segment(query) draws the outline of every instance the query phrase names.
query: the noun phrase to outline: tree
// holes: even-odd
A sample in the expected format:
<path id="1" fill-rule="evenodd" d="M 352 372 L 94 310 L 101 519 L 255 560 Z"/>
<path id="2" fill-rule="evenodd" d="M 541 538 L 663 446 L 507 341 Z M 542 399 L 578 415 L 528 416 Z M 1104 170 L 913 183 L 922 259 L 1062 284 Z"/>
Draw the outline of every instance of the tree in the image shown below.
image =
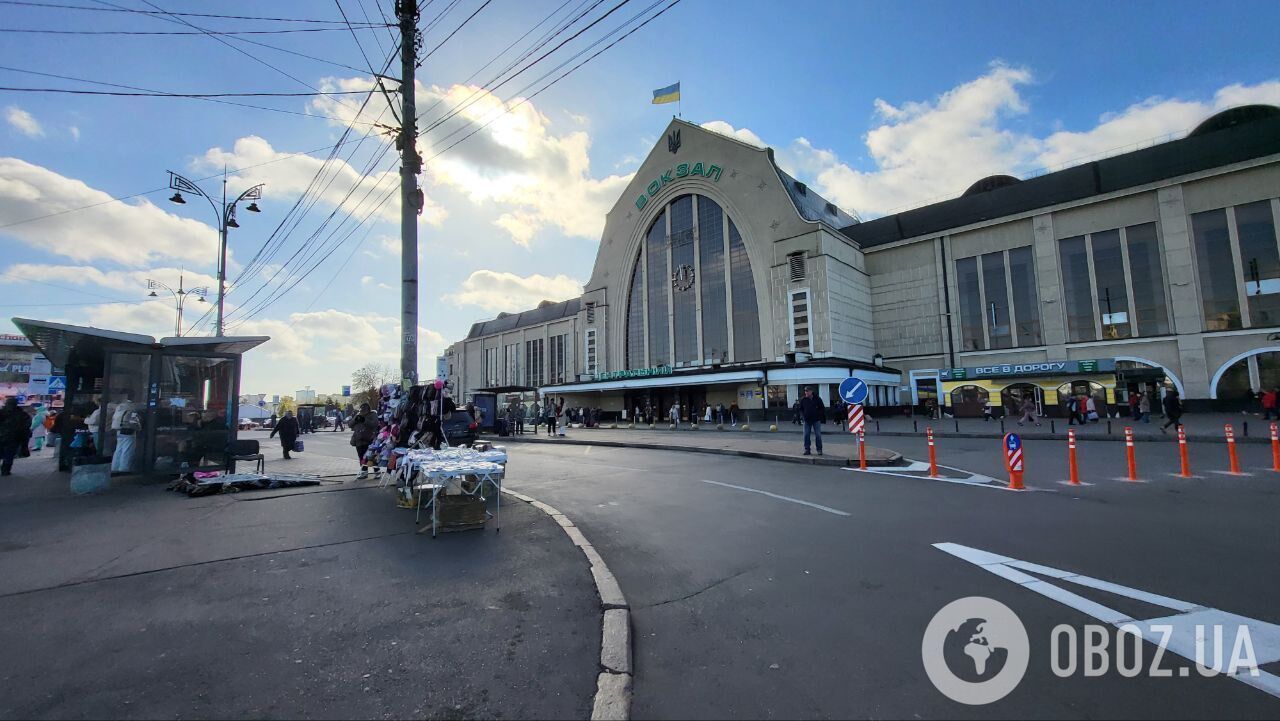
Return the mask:
<path id="1" fill-rule="evenodd" d="M 296 404 L 292 396 L 282 396 L 277 411 L 281 416 L 287 411 L 292 411 L 296 412 L 297 408 Z"/>
<path id="2" fill-rule="evenodd" d="M 380 396 L 379 390 L 382 385 L 395 382 L 398 378 L 398 371 L 390 365 L 385 363 L 370 363 L 352 372 L 352 387 L 353 395 L 351 401 L 354 406 L 358 408 L 362 403 L 368 403 L 375 408 Z"/>

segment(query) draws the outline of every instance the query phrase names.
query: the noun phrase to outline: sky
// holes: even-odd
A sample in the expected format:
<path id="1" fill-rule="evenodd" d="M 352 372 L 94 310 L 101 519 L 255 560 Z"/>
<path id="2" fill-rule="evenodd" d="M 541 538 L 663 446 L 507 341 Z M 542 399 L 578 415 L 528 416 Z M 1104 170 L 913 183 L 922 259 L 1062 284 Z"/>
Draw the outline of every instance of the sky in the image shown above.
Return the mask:
<path id="1" fill-rule="evenodd" d="M 425 200 L 420 220 L 420 375 L 432 376 L 435 357 L 479 320 L 575 296 L 589 275 L 606 215 L 677 109 L 687 121 L 775 149 L 780 165 L 847 210 L 871 218 L 958 195 L 978 178 L 1002 172 L 1024 177 L 1181 136 L 1215 111 L 1246 103 L 1280 104 L 1280 6 L 1272 2 L 905 2 L 682 0 L 594 58 L 595 53 L 671 4 L 671 0 L 432 0 L 423 10 L 425 60 L 416 77 Z M 398 123 L 380 92 L 361 105 L 393 50 L 391 31 L 373 26 L 392 14 L 392 0 L 220 0 L 70 0 L 84 9 L 0 1 L 0 87 L 167 93 L 336 93 L 310 96 L 221 98 L 253 107 L 189 98 L 0 91 L 0 333 L 15 332 L 9 318 L 27 317 L 169 337 L 176 317 L 171 295 L 148 299 L 147 279 L 215 289 L 218 246 L 215 210 L 188 192 L 186 205 L 170 204 L 167 170 L 183 174 L 220 201 L 224 167 L 230 196 L 265 182 L 258 215 L 241 211 L 229 237 L 227 334 L 272 336 L 245 358 L 242 392 L 286 395 L 305 387 L 334 393 L 366 362 L 399 365 L 399 164 L 384 129 Z M 184 333 L 210 334 L 213 316 L 194 299 L 185 310 Z M 650 105 L 653 89 L 681 82 L 681 105 Z M 172 16 L 165 11 L 318 20 L 324 23 Z M 543 36 L 583 13 L 580 20 L 520 61 Z M 398 59 L 383 75 L 400 77 Z"/>

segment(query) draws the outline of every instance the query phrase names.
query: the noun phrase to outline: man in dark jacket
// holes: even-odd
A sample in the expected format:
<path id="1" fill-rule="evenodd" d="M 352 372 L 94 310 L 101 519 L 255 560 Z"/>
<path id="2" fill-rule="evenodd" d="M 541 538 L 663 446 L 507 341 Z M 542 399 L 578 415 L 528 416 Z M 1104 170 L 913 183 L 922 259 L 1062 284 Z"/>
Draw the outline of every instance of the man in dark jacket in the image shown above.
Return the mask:
<path id="1" fill-rule="evenodd" d="M 1180 418 L 1182 414 L 1182 408 L 1178 394 L 1174 388 L 1167 391 L 1162 403 L 1164 412 L 1167 418 L 1167 422 L 1161 427 L 1162 433 L 1167 433 L 1167 429 L 1171 426 L 1176 427 L 1180 426 Z"/>
<path id="2" fill-rule="evenodd" d="M 821 426 L 826 416 L 826 409 L 820 397 L 815 394 L 813 387 L 805 387 L 804 396 L 797 404 L 797 412 L 804 424 L 804 455 L 810 455 L 810 443 L 811 431 L 815 438 L 817 455 L 823 456 Z"/>
<path id="3" fill-rule="evenodd" d="M 271 432 L 270 437 L 274 437 L 279 434 L 282 446 L 284 459 L 291 459 L 290 453 L 293 449 L 300 432 L 299 422 L 294 416 L 292 411 L 286 411 L 284 417 L 280 419 Z"/>
<path id="4" fill-rule="evenodd" d="M 15 459 L 27 444 L 31 434 L 31 417 L 18 406 L 17 398 L 8 397 L 0 411 L 0 476 L 8 476 L 12 474 L 12 467 Z"/>

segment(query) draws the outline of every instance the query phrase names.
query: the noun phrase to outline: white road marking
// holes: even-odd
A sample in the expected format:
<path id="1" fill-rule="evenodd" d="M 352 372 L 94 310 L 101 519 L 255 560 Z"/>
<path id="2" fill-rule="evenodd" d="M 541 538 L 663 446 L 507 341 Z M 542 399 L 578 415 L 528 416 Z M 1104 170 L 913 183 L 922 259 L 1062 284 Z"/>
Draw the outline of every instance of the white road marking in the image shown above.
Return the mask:
<path id="1" fill-rule="evenodd" d="M 760 494 L 780 500 L 786 501 L 810 507 L 837 515 L 847 517 L 852 515 L 846 512 L 811 502 L 780 495 L 765 491 L 721 482 L 704 479 L 700 482 L 721 486 L 738 490 Z"/>
<path id="2" fill-rule="evenodd" d="M 912 466 L 902 467 L 895 466 L 893 471 L 882 468 L 869 468 L 865 470 L 854 467 L 844 467 L 840 470 L 899 477 L 956 484 L 1001 491 L 1018 492 L 1057 492 L 1057 490 L 1027 486 L 1022 489 L 1011 489 L 1006 482 L 991 477 L 951 467 L 939 466 L 940 469 L 948 470 L 968 474 L 969 478 L 930 477 L 926 475 L 915 475 L 903 472 L 914 470 L 913 466 L 920 462 L 912 462 Z M 928 465 L 924 463 L 924 468 L 919 470 L 928 470 Z"/>
<path id="3" fill-rule="evenodd" d="M 1248 627 L 1258 666 L 1280 661 L 1280 625 L 1255 619 L 1086 576 L 1024 561 L 953 543 L 935 543 L 934 547 L 1032 591 L 1083 613 L 1097 620 L 1116 626 L 1132 623 L 1140 630 L 1145 640 L 1157 644 L 1163 635 L 1152 628 L 1159 625 L 1172 627 L 1166 650 L 1190 661 L 1196 661 L 1196 628 L 1223 627 L 1224 650 L 1234 642 L 1237 627 Z M 1096 589 L 1173 610 L 1176 614 L 1152 619 L 1131 619 L 1122 613 L 1060 587 L 1022 572 L 1030 571 L 1056 580 Z M 1235 675 L 1223 674 L 1280 699 L 1280 677 L 1264 671 L 1242 668 Z M 1188 667 L 1179 670 L 1179 677 L 1190 676 Z"/>

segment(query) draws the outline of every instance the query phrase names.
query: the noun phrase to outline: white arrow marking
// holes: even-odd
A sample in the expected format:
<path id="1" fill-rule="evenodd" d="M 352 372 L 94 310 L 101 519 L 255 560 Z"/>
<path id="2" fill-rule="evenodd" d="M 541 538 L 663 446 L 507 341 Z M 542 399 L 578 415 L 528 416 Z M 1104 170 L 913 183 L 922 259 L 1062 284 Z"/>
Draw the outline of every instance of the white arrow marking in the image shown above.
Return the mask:
<path id="1" fill-rule="evenodd" d="M 1196 631 L 1217 626 L 1230 629 L 1247 626 L 1259 666 L 1280 660 L 1280 625 L 1250 618 L 1094 578 L 1028 562 L 953 543 L 935 543 L 934 547 L 1039 594 L 1113 626 L 1131 624 L 1139 629 L 1144 640 L 1156 644 L 1164 635 L 1153 628 L 1162 625 L 1173 628 L 1165 650 L 1196 662 Z M 1028 571 L 1058 580 L 1107 592 L 1178 612 L 1172 615 L 1151 619 L 1132 619 L 1122 613 L 1023 572 Z M 1258 669 L 1239 668 L 1237 674 L 1223 674 L 1280 699 L 1280 677 Z"/>

